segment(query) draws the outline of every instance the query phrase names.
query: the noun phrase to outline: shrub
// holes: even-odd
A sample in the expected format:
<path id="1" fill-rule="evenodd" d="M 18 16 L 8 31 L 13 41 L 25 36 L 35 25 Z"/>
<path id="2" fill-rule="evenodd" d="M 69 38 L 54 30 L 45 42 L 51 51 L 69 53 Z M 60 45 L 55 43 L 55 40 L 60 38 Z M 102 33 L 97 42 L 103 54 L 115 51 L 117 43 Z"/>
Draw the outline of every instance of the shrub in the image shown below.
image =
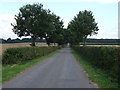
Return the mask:
<path id="1" fill-rule="evenodd" d="M 4 64 L 13 64 L 22 63 L 20 62 L 31 60 L 37 57 L 46 55 L 47 54 L 58 49 L 60 47 L 25 47 L 23 48 L 10 48 L 5 51 L 3 55 L 2 62 Z"/>
<path id="2" fill-rule="evenodd" d="M 85 59 L 93 65 L 93 66 L 103 70 L 108 74 L 113 77 L 116 78 L 118 77 L 118 58 L 120 54 L 120 48 L 116 47 L 73 47 L 73 49 L 79 53 L 79 54 L 85 58 L 87 58 Z"/>

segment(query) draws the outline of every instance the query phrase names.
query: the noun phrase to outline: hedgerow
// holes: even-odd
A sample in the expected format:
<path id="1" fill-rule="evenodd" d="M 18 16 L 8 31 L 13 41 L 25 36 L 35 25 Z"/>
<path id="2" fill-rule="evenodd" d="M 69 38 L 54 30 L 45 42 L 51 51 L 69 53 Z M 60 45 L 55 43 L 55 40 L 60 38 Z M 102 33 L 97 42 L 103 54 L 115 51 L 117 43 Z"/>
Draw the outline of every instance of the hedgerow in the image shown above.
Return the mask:
<path id="1" fill-rule="evenodd" d="M 92 64 L 93 66 L 105 71 L 106 72 L 108 72 L 106 73 L 114 78 L 116 78 L 117 81 L 118 77 L 117 79 L 118 75 L 118 70 L 119 72 L 118 67 L 119 69 L 118 63 L 119 63 L 118 59 L 120 56 L 119 57 L 120 53 L 120 48 L 116 47 L 90 47 L 87 46 L 83 47 L 73 47 L 73 49 L 79 53 L 82 57 L 87 58 L 84 60 L 86 60 Z"/>
<path id="2" fill-rule="evenodd" d="M 58 49 L 60 47 L 25 47 L 23 48 L 10 48 L 5 51 L 3 55 L 2 62 L 2 64 L 15 64 L 20 63 L 24 61 L 28 61 L 33 59 L 37 57 L 43 56 Z"/>

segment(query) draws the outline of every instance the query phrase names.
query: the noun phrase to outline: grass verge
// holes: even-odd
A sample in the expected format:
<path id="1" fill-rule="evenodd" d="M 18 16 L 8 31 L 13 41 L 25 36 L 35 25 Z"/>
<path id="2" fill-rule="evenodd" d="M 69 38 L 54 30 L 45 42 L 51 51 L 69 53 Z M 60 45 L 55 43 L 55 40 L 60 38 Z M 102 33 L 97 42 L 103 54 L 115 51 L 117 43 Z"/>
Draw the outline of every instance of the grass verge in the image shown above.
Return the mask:
<path id="1" fill-rule="evenodd" d="M 37 58 L 30 61 L 27 61 L 20 64 L 6 65 L 2 65 L 2 83 L 4 83 L 9 80 L 13 77 L 17 76 L 19 73 L 33 66 L 47 58 L 57 53 L 59 50 L 55 51 L 44 56 L 40 57 Z"/>
<path id="2" fill-rule="evenodd" d="M 114 79 L 107 75 L 106 72 L 93 66 L 86 60 L 84 59 L 86 58 L 84 58 L 78 54 L 75 50 L 72 49 L 72 52 L 75 57 L 80 63 L 80 64 L 89 75 L 89 79 L 94 82 L 97 83 L 98 87 L 103 88 L 117 88 L 118 87 L 118 83 L 114 82 Z"/>

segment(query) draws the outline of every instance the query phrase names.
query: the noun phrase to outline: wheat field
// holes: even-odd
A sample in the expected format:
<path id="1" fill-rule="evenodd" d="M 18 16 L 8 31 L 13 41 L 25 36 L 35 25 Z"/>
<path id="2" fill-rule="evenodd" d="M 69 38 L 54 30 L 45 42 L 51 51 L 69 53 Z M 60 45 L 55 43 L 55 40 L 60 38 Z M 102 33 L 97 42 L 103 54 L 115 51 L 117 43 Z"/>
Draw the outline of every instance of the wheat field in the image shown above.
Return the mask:
<path id="1" fill-rule="evenodd" d="M 120 45 L 88 45 L 86 46 L 90 46 L 101 47 L 120 47 Z"/>
<path id="2" fill-rule="evenodd" d="M 89 46 L 94 47 L 92 46 L 97 47 L 120 47 L 120 45 L 87 45 L 85 46 Z M 84 45 L 79 45 L 82 46 Z"/>
<path id="3" fill-rule="evenodd" d="M 0 44 L 0 55 L 2 55 L 6 49 L 10 48 L 14 48 L 27 47 L 31 47 L 30 44 L 32 43 L 8 43 L 10 44 L 6 43 L 8 44 Z M 45 43 L 36 43 L 36 46 L 49 46 Z"/>
<path id="4" fill-rule="evenodd" d="M 10 44 L 6 43 L 8 44 L 0 44 L 0 55 L 2 55 L 6 49 L 10 48 L 14 48 L 27 47 L 31 47 L 30 44 L 32 43 L 8 43 Z M 85 45 L 88 46 L 93 46 L 97 47 L 106 46 L 116 47 L 120 47 L 120 45 Z M 36 46 L 49 46 L 45 43 L 36 43 Z M 52 43 L 51 46 L 53 45 Z M 82 46 L 84 45 L 79 45 Z"/>

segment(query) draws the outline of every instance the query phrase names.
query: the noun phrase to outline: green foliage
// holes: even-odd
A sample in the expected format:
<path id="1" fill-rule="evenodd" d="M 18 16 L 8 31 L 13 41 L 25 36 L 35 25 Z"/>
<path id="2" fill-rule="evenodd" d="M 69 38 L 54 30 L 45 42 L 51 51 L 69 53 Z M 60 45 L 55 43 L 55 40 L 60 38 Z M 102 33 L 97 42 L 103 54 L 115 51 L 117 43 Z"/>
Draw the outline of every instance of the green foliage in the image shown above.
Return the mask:
<path id="1" fill-rule="evenodd" d="M 120 52 L 117 51 L 120 50 L 120 48 L 116 47 L 74 47 L 74 51 L 75 49 L 78 53 L 79 51 L 80 56 L 81 54 L 82 56 L 87 58 L 86 61 L 87 59 L 89 63 L 90 62 L 93 66 L 105 71 L 106 71 L 107 74 L 112 77 L 117 81 L 118 77 L 118 57 L 119 57 L 118 55 Z"/>
<path id="2" fill-rule="evenodd" d="M 5 51 L 3 56 L 2 63 L 5 64 L 15 64 L 20 63 L 24 61 L 28 61 L 40 56 L 43 56 L 53 51 L 54 51 L 60 47 L 26 47 L 24 48 L 10 48 Z"/>
<path id="3" fill-rule="evenodd" d="M 49 30 L 49 32 L 46 32 L 46 36 L 45 36 L 46 41 L 49 46 L 50 43 L 58 43 L 58 45 L 64 44 L 62 42 L 64 42 L 64 29 L 63 29 L 63 21 L 62 20 L 60 20 L 60 17 L 54 14 L 51 14 L 52 25 L 53 25 L 53 28 L 51 30 Z M 61 42 L 61 41 L 63 41 Z"/>
<path id="4" fill-rule="evenodd" d="M 88 10 L 82 11 L 80 11 L 78 15 L 69 23 L 68 28 L 69 29 L 64 29 L 63 26 L 64 28 L 63 22 L 60 18 L 60 17 L 51 12 L 49 9 L 44 9 L 42 4 L 38 4 L 40 3 L 36 4 L 28 4 L 24 6 L 19 9 L 20 11 L 18 15 L 15 15 L 16 24 L 12 24 L 13 28 L 13 32 L 19 36 L 19 37 L 26 36 L 31 36 L 32 40 L 32 46 L 35 46 L 35 42 L 37 38 L 43 39 L 44 37 L 45 39 L 47 44 L 50 45 L 50 43 L 58 43 L 58 45 L 62 45 L 68 43 L 68 42 L 72 44 L 79 44 L 81 40 L 82 41 L 85 41 L 88 35 L 92 35 L 97 34 L 98 29 L 99 30 L 96 23 L 91 11 L 86 11 Z"/>
<path id="5" fill-rule="evenodd" d="M 32 45 L 35 46 L 35 42 L 36 38 L 40 37 L 41 38 L 45 37 L 45 36 L 53 27 L 51 17 L 50 10 L 43 9 L 43 5 L 41 4 L 36 4 L 30 5 L 32 4 L 28 4 L 24 6 L 19 9 L 20 11 L 18 15 L 15 15 L 16 24 L 13 25 L 12 23 L 13 28 L 13 32 L 19 36 L 19 37 L 26 36 L 31 36 L 32 40 Z"/>
<path id="6" fill-rule="evenodd" d="M 89 79 L 93 82 L 95 82 L 98 86 L 98 87 L 103 89 L 104 90 L 104 88 L 116 88 L 116 90 L 117 90 L 118 86 L 118 82 L 114 81 L 114 77 L 113 79 L 110 75 L 109 77 L 109 74 L 106 74 L 106 71 L 97 67 L 94 66 L 94 64 L 93 66 L 89 60 L 85 59 L 85 57 L 81 56 L 78 51 L 77 53 L 75 50 L 71 50 L 73 51 L 73 54 L 80 63 L 80 64 L 89 75 Z"/>
<path id="7" fill-rule="evenodd" d="M 71 39 L 70 43 L 73 44 L 79 44 L 81 40 L 82 41 L 85 41 L 88 35 L 90 35 L 90 36 L 98 33 L 96 32 L 99 30 L 97 26 L 97 23 L 96 23 L 91 11 L 84 10 L 86 11 L 80 11 L 79 14 L 78 13 L 76 17 L 74 17 L 74 19 L 69 23 L 68 28 L 69 32 L 70 30 Z"/>
<path id="8" fill-rule="evenodd" d="M 52 12 L 48 9 L 47 11 L 47 9 L 43 9 L 43 5 L 41 4 L 28 4 L 20 8 L 20 11 L 18 15 L 15 15 L 16 24 L 12 24 L 13 28 L 13 32 L 19 36 L 19 37 L 26 36 L 31 36 L 32 40 L 32 46 L 35 46 L 35 41 L 37 38 L 41 38 L 41 39 L 45 38 L 48 45 L 50 45 L 50 43 L 58 43 L 58 45 L 61 40 L 65 40 L 62 38 L 64 38 L 62 33 L 63 29 L 63 22 L 64 21 L 60 20 L 60 17 L 55 15 L 56 14 L 50 13 Z"/>

